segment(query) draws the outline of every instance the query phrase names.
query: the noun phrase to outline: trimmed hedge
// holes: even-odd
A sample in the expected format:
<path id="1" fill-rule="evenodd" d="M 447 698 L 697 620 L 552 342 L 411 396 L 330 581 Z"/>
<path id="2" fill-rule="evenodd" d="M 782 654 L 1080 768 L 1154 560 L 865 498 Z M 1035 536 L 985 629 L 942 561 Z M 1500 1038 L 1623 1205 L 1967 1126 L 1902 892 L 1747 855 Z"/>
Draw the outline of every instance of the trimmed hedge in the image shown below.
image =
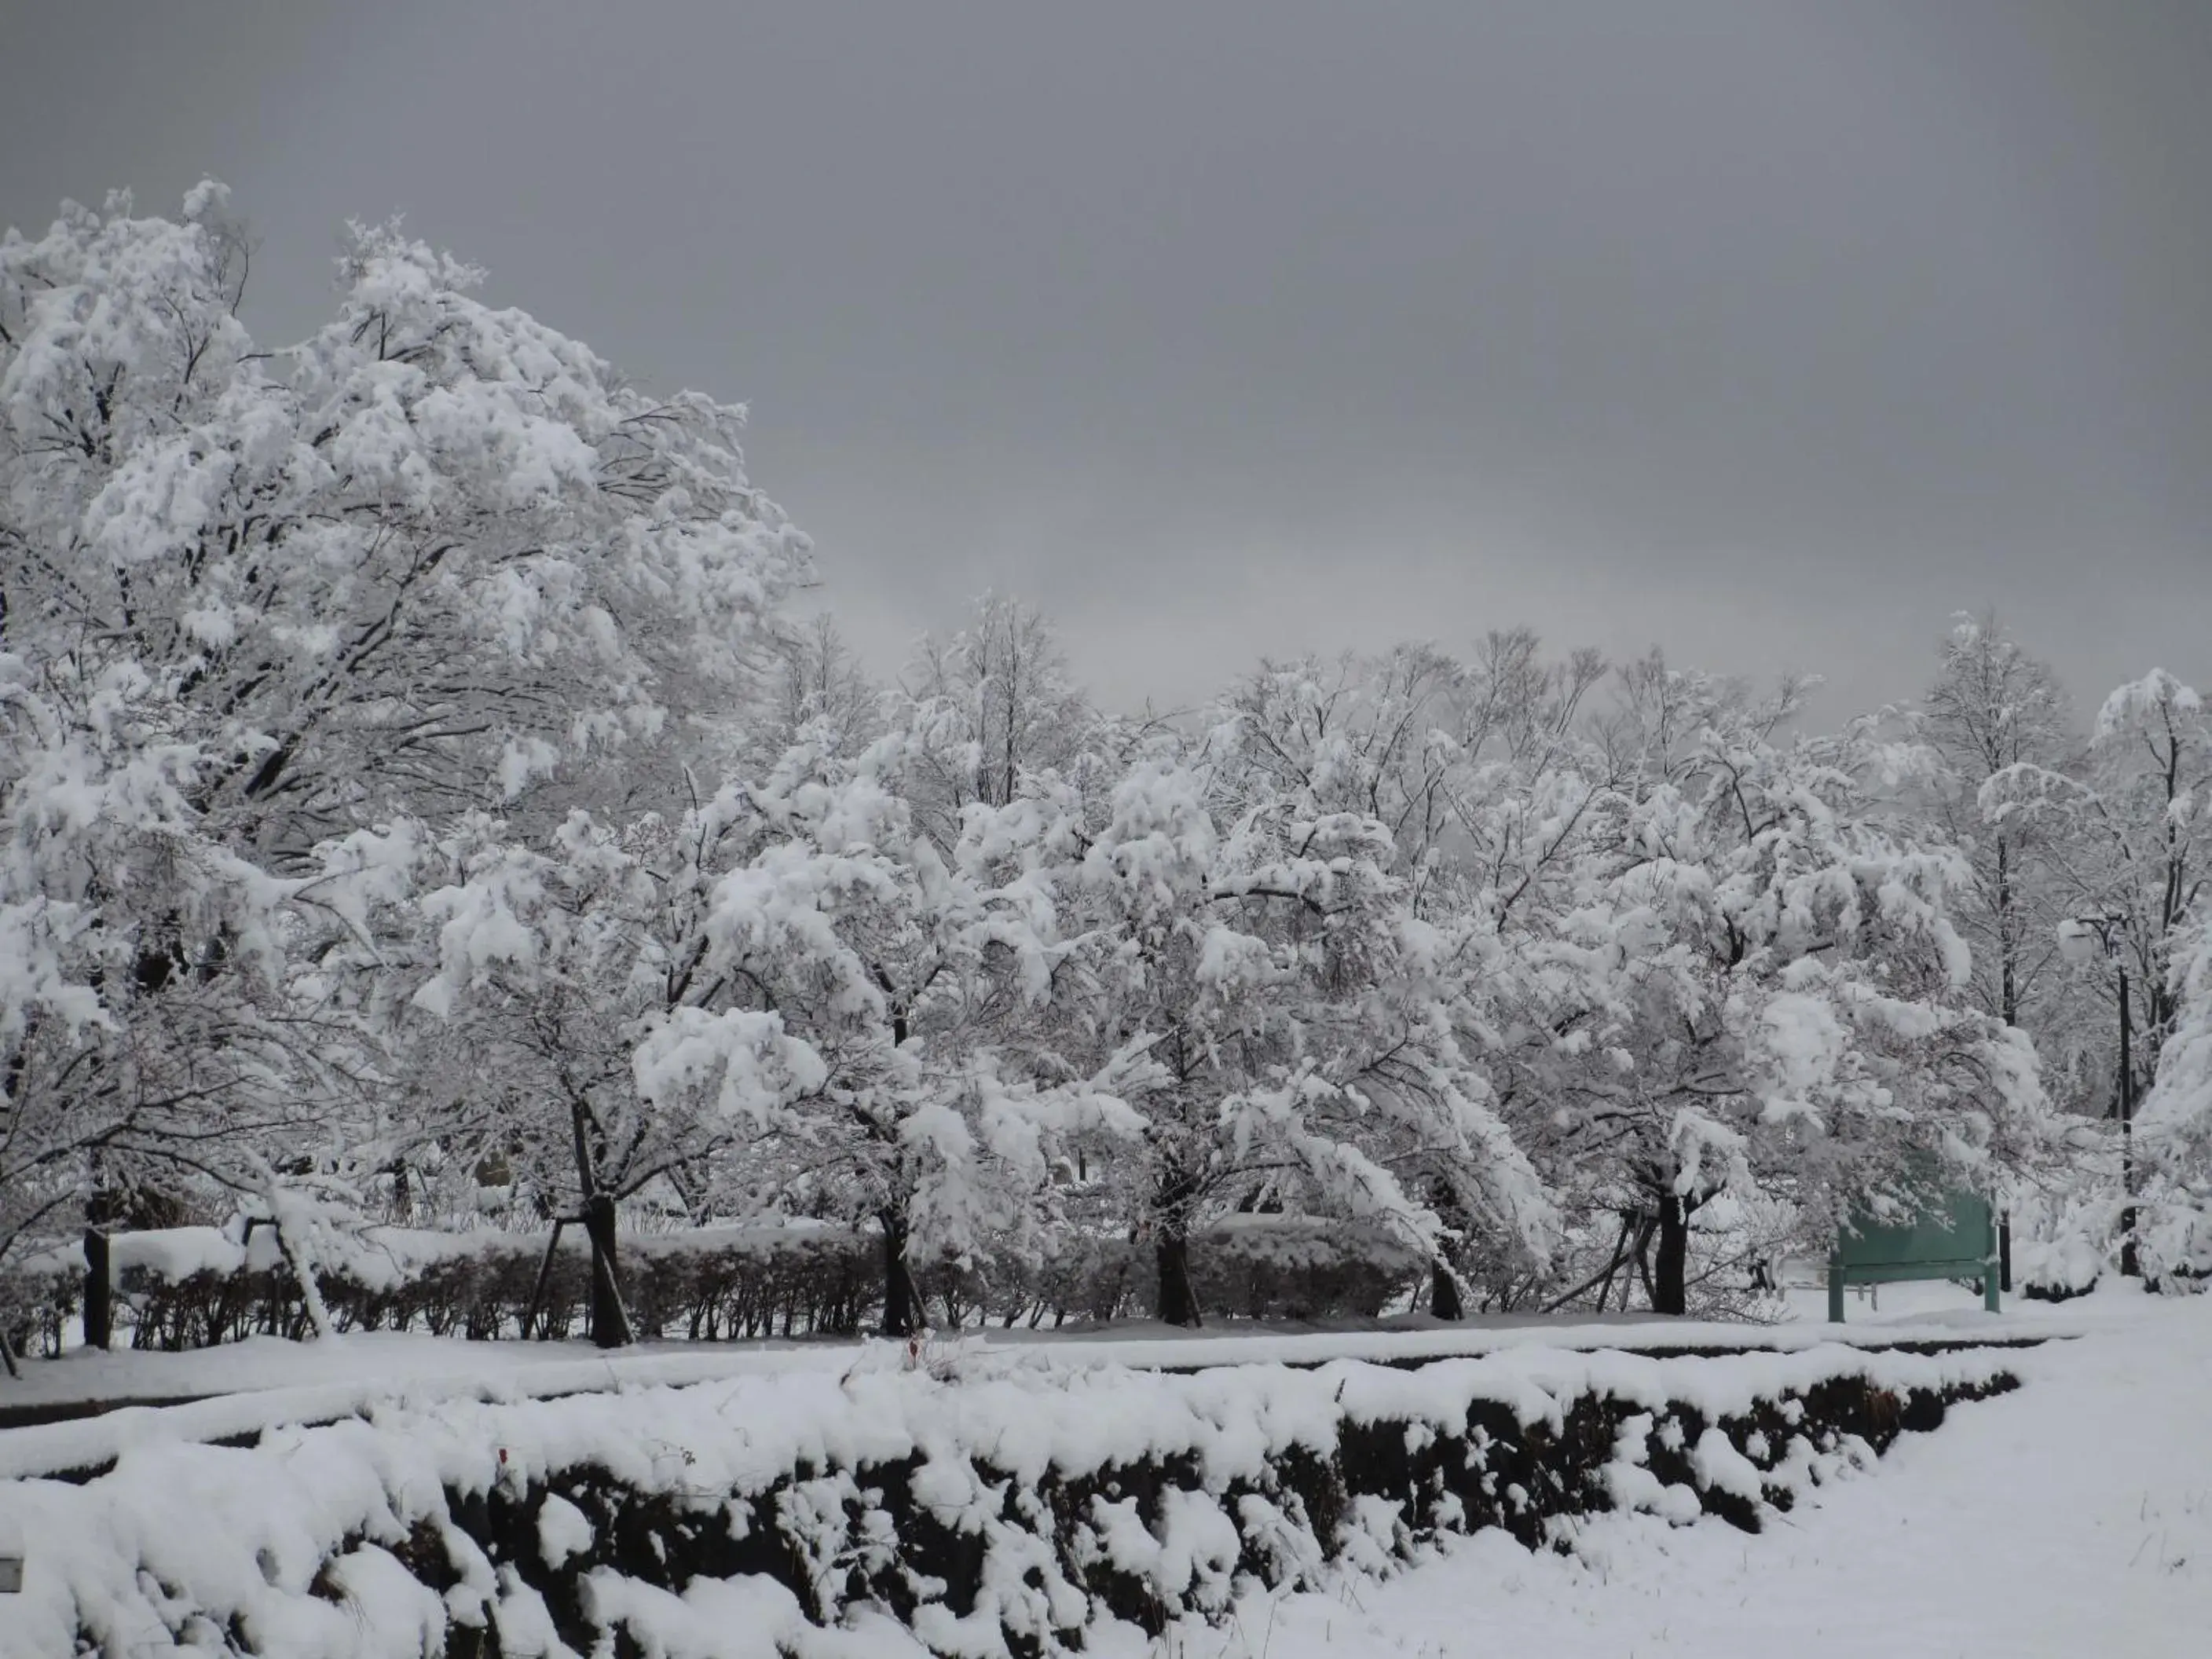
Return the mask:
<path id="1" fill-rule="evenodd" d="M 327 1659 L 361 1652 L 726 1654 L 820 1659 L 857 1650 L 1031 1659 L 1161 1634 L 1188 1614 L 1220 1622 L 1249 1588 L 1325 1587 L 1340 1574 L 1385 1575 L 1447 1536 L 1498 1527 L 1533 1549 L 1572 1550 L 1589 1515 L 1635 1510 L 1684 1525 L 1708 1516 L 1754 1533 L 1818 1485 L 1868 1466 L 1903 1432 L 1938 1428 L 1951 1406 L 2017 1386 L 1996 1354 L 1855 1353 L 1835 1348 L 1664 1361 L 1616 1352 L 1437 1361 L 1407 1372 L 1346 1362 L 1304 1372 L 1261 1364 L 1177 1374 L 993 1363 L 948 1377 L 867 1368 L 514 1403 L 459 1401 L 387 1410 L 234 1448 L 156 1444 L 84 1482 L 23 1482 L 19 1516 L 48 1559 L 20 1615 L 36 1651 L 108 1651 L 157 1630 L 203 1652 Z"/>
<path id="2" fill-rule="evenodd" d="M 719 1340 L 853 1334 L 870 1325 L 882 1298 L 880 1241 L 874 1235 L 824 1225 L 781 1224 L 622 1236 L 618 1273 L 640 1337 Z M 549 1234 L 370 1228 L 318 1249 L 317 1288 L 337 1329 L 409 1330 L 483 1340 L 518 1336 L 546 1258 Z M 1217 1316 L 1286 1319 L 1373 1316 L 1407 1300 L 1425 1278 L 1425 1263 L 1376 1229 L 1301 1218 L 1238 1214 L 1193 1236 L 1192 1278 L 1202 1307 Z M 175 1352 L 269 1334 L 299 1339 L 311 1328 L 304 1296 L 270 1230 L 264 1225 L 242 1243 L 210 1227 L 117 1234 L 111 1242 L 118 1317 L 134 1348 Z M 1155 1291 L 1151 1250 L 1128 1239 L 1072 1234 L 1042 1256 L 1006 1249 L 969 1261 L 915 1264 L 926 1317 L 944 1328 L 1103 1322 L 1149 1313 Z M 27 1261 L 0 1279 L 0 1317 L 16 1347 L 56 1354 L 80 1309 L 85 1263 L 75 1245 Z M 589 1297 L 589 1249 L 580 1228 L 569 1227 L 554 1251 L 533 1334 L 562 1338 L 582 1331 Z"/>

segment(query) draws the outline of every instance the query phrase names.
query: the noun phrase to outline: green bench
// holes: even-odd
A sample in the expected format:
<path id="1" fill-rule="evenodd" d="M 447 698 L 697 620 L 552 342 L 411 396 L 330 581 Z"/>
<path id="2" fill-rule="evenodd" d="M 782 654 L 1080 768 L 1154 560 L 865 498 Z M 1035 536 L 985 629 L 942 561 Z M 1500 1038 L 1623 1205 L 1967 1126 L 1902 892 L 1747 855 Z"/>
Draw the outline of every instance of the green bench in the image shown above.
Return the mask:
<path id="1" fill-rule="evenodd" d="M 1948 1193 L 1939 1207 L 1903 1224 L 1880 1222 L 1863 1212 L 1854 1215 L 1852 1227 L 1838 1237 L 1828 1264 L 1828 1320 L 1840 1324 L 1844 1319 L 1844 1290 L 1848 1285 L 1933 1279 L 1979 1279 L 1985 1307 L 1991 1313 L 2001 1311 L 1997 1232 L 1992 1208 L 1985 1198 L 1969 1193 Z"/>

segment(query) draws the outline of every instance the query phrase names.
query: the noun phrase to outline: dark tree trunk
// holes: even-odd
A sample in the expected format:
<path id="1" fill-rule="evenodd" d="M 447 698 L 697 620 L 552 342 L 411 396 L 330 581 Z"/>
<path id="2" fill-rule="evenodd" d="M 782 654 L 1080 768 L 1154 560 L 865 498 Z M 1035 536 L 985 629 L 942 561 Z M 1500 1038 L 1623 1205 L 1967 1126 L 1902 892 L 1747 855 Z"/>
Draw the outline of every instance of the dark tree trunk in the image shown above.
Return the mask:
<path id="1" fill-rule="evenodd" d="M 585 1200 L 584 1222 L 592 1248 L 591 1335 L 595 1346 L 604 1349 L 627 1346 L 634 1340 L 629 1317 L 618 1288 L 616 1200 L 608 1193 L 596 1192 Z"/>
<path id="2" fill-rule="evenodd" d="M 2014 933 L 2010 866 L 2010 843 L 2008 835 L 2000 831 L 1996 844 L 1997 865 L 1996 908 L 1999 928 L 2000 1013 L 2007 1025 L 2018 1026 L 2020 1012 L 2016 967 L 2019 946 Z"/>
<path id="3" fill-rule="evenodd" d="M 1189 1276 L 1188 1224 L 1180 1219 L 1163 1221 L 1157 1238 L 1156 1256 L 1158 1281 L 1157 1315 L 1163 1322 L 1182 1328 L 1198 1328 L 1203 1322 Z"/>
<path id="4" fill-rule="evenodd" d="M 112 1331 L 112 1285 L 108 1235 L 97 1225 L 88 1225 L 83 1233 L 83 1252 L 87 1266 L 82 1303 L 82 1321 L 86 1346 L 99 1350 L 108 1348 Z"/>
<path id="5" fill-rule="evenodd" d="M 1189 1274 L 1189 1226 L 1200 1188 L 1197 1182 L 1172 1165 L 1161 1179 L 1155 1200 L 1156 1261 L 1158 1277 L 1157 1316 L 1164 1322 L 1185 1328 L 1200 1327 L 1203 1321 Z"/>
<path id="6" fill-rule="evenodd" d="M 887 1207 L 878 1215 L 882 1233 L 883 1291 L 884 1296 L 883 1331 L 888 1336 L 912 1335 L 919 1328 L 917 1295 L 907 1253 L 910 1231 L 906 1216 L 895 1207 Z"/>
<path id="7" fill-rule="evenodd" d="M 1436 1318 L 1449 1321 L 1458 1321 L 1465 1316 L 1456 1275 L 1440 1256 L 1431 1263 L 1431 1310 Z"/>
<path id="8" fill-rule="evenodd" d="M 1656 1253 L 1651 1290 L 1654 1312 L 1664 1315 L 1681 1315 L 1686 1311 L 1686 1277 L 1689 1212 L 1683 1199 L 1672 1192 L 1660 1197 Z"/>
<path id="9" fill-rule="evenodd" d="M 2118 976 L 2120 1024 L 2120 1087 L 2119 1110 L 2122 1140 L 2123 1194 L 2127 1201 L 2122 1213 L 2122 1244 L 2119 1271 L 2124 1278 L 2142 1277 L 2136 1236 L 2138 1217 L 2135 1204 L 2136 1183 L 2132 1137 L 2135 1095 L 2131 1048 L 2131 1014 L 2128 976 L 2124 964 Z"/>
<path id="10" fill-rule="evenodd" d="M 1431 1267 L 1431 1312 L 1437 1318 L 1451 1321 L 1462 1320 L 1466 1315 L 1458 1280 L 1448 1258 L 1448 1245 L 1433 1258 Z M 1449 1182 L 1438 1178 L 1431 1187 L 1431 1203 L 1435 1212 L 1452 1236 L 1464 1239 L 1468 1225 L 1464 1208 Z"/>
<path id="11" fill-rule="evenodd" d="M 124 1217 L 125 1205 L 108 1181 L 101 1152 L 96 1148 L 92 1156 L 90 1175 L 91 1190 L 85 1203 L 83 1249 L 87 1267 L 82 1302 L 85 1345 L 96 1349 L 106 1349 L 112 1335 L 112 1279 L 109 1232 Z"/>
<path id="12" fill-rule="evenodd" d="M 615 1196 L 600 1188 L 592 1149 L 592 1127 L 583 1096 L 572 1093 L 571 1109 L 573 1146 L 582 1203 L 582 1220 L 591 1248 L 591 1335 L 595 1345 L 604 1349 L 626 1346 L 635 1339 L 618 1286 Z"/>

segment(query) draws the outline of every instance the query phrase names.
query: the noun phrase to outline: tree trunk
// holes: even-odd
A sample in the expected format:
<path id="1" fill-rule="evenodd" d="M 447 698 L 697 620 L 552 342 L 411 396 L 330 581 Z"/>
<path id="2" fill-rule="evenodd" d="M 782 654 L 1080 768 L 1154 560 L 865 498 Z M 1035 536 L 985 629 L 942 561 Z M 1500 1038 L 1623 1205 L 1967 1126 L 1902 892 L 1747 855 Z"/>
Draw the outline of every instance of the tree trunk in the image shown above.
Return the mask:
<path id="1" fill-rule="evenodd" d="M 1157 1316 L 1162 1322 L 1182 1328 L 1198 1328 L 1203 1321 L 1189 1275 L 1189 1224 L 1198 1191 L 1198 1183 L 1172 1166 L 1160 1180 L 1155 1206 L 1156 1259 L 1158 1279 Z"/>
<path id="2" fill-rule="evenodd" d="M 87 1268 L 82 1304 L 85 1344 L 102 1351 L 109 1346 L 112 1332 L 112 1279 L 109 1235 L 111 1229 L 125 1219 L 123 1198 L 109 1182 L 102 1152 L 95 1147 L 91 1155 L 89 1170 L 90 1190 L 84 1206 L 85 1231 L 82 1243 Z"/>
<path id="3" fill-rule="evenodd" d="M 616 1201 L 611 1194 L 598 1191 L 586 1200 L 583 1221 L 592 1246 L 591 1335 L 595 1346 L 604 1349 L 626 1346 L 634 1340 L 629 1317 L 618 1289 Z"/>
<path id="4" fill-rule="evenodd" d="M 896 1207 L 887 1206 L 881 1212 L 884 1308 L 883 1331 L 888 1336 L 908 1336 L 918 1329 L 918 1298 L 908 1257 L 909 1231 L 907 1217 Z"/>
<path id="5" fill-rule="evenodd" d="M 2014 934 L 2010 867 L 2010 836 L 2000 831 L 1996 844 L 1997 864 L 1996 909 L 2000 937 L 2000 1014 L 2007 1025 L 2019 1025 L 2019 1003 L 2016 963 L 2019 947 Z"/>
<path id="6" fill-rule="evenodd" d="M 112 1285 L 109 1241 L 106 1233 L 96 1225 L 87 1225 L 83 1236 L 83 1253 L 87 1265 L 82 1304 L 82 1320 L 85 1346 L 96 1350 L 106 1350 L 111 1340 L 112 1324 Z"/>
<path id="7" fill-rule="evenodd" d="M 1431 1263 L 1431 1312 L 1439 1320 L 1458 1321 L 1465 1317 L 1456 1276 L 1441 1256 Z"/>
<path id="8" fill-rule="evenodd" d="M 1652 1283 L 1653 1311 L 1664 1315 L 1681 1315 L 1686 1311 L 1686 1284 L 1688 1212 L 1682 1197 L 1671 1192 L 1662 1196 L 1659 1206 L 1656 1253 Z"/>
<path id="9" fill-rule="evenodd" d="M 1449 1264 L 1448 1248 L 1440 1249 L 1431 1263 L 1431 1313 L 1439 1320 L 1459 1321 L 1466 1316 L 1457 1276 Z M 1467 1217 L 1450 1183 L 1439 1178 L 1431 1186 L 1431 1206 L 1449 1231 L 1448 1237 L 1465 1238 Z"/>
<path id="10" fill-rule="evenodd" d="M 2123 1195 L 2126 1201 L 2122 1214 L 2121 1276 L 2130 1278 L 2142 1277 L 2136 1237 L 2138 1218 L 2135 1204 L 2136 1185 L 2132 1137 L 2135 1095 L 2131 1048 L 2131 1014 L 2128 976 L 2124 965 L 2118 975 L 2120 1023 L 2120 1089 L 2119 1109 L 2122 1143 L 2121 1153 Z"/>
<path id="11" fill-rule="evenodd" d="M 570 1100 L 573 1146 L 582 1204 L 582 1219 L 591 1247 L 591 1338 L 602 1349 L 627 1346 L 635 1339 L 618 1286 L 615 1198 L 599 1183 L 592 1146 L 592 1128 L 583 1096 L 572 1092 Z"/>
<path id="12" fill-rule="evenodd" d="M 1156 1256 L 1158 1281 L 1157 1311 L 1159 1320 L 1174 1326 L 1194 1329 L 1203 1322 L 1190 1279 L 1188 1267 L 1188 1239 L 1187 1224 L 1179 1218 L 1170 1221 L 1164 1218 L 1157 1238 Z"/>

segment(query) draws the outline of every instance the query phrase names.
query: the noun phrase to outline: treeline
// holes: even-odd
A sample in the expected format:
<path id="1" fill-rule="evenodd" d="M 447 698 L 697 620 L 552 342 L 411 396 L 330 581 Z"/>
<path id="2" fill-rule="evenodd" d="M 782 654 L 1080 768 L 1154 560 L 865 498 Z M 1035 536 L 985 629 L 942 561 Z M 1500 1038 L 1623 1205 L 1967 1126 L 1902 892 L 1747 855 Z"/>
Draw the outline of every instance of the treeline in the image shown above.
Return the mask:
<path id="1" fill-rule="evenodd" d="M 1142 1255 L 1145 1306 L 1179 1324 L 1224 1310 L 1192 1240 L 1235 1215 L 1358 1225 L 1423 1263 L 1434 1310 L 1729 1302 L 1789 1249 L 1821 1247 L 1846 1214 L 1966 1182 L 2138 1265 L 2193 1261 L 2212 1040 L 2198 892 L 2212 726 L 2189 688 L 2161 673 L 2115 692 L 2084 736 L 2051 674 L 1992 623 L 1961 624 L 1921 710 L 1811 730 L 1800 683 L 1765 693 L 1649 658 L 1615 665 L 1510 629 L 1364 658 L 1262 663 L 1199 710 L 1112 717 L 1075 687 L 1046 619 L 997 599 L 882 686 L 785 602 L 811 570 L 808 544 L 744 473 L 735 410 L 692 393 L 649 398 L 573 340 L 475 296 L 481 275 L 386 227 L 351 233 L 332 321 L 290 349 L 260 350 L 239 321 L 246 245 L 220 186 L 200 186 L 176 221 L 71 208 L 40 238 L 0 244 L 0 1258 L 116 1226 L 258 1216 L 273 1223 L 310 1327 L 335 1322 L 323 1271 L 369 1225 L 576 1227 L 589 1242 L 580 1296 L 598 1341 L 664 1328 L 622 1230 L 797 1219 L 866 1234 L 881 1326 L 913 1328 L 928 1273 L 1114 1249 Z M 2109 1017 L 2126 965 L 2127 1064 Z"/>

